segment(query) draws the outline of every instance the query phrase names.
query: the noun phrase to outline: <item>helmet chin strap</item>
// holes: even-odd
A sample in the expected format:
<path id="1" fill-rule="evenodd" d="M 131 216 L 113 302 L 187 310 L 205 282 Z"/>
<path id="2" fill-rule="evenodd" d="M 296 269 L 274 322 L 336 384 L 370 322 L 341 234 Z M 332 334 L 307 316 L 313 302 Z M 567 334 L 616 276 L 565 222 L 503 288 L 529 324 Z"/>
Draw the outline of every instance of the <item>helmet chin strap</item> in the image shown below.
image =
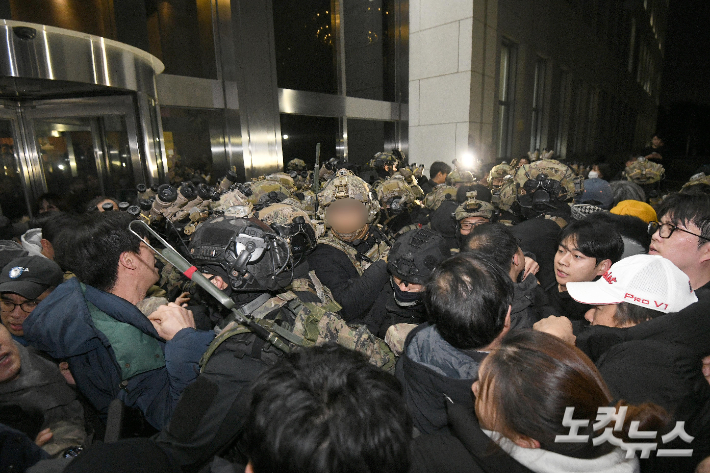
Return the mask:
<path id="1" fill-rule="evenodd" d="M 342 241 L 351 242 L 357 240 L 362 240 L 367 234 L 369 230 L 369 223 L 367 223 L 361 228 L 353 232 L 349 233 L 340 233 L 335 230 L 336 229 L 330 228 L 334 236 Z"/>

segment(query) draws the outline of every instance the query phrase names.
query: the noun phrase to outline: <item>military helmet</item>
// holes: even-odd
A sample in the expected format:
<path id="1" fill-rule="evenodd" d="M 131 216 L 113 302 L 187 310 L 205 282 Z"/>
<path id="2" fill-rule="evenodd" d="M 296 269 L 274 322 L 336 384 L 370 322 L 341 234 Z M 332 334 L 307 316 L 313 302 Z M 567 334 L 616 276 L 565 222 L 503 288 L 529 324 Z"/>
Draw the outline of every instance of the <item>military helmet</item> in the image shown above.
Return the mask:
<path id="1" fill-rule="evenodd" d="M 232 217 L 252 217 L 253 205 L 245 195 L 238 189 L 233 189 L 220 196 L 219 201 L 211 207 L 213 211 L 221 211 L 225 216 Z"/>
<path id="2" fill-rule="evenodd" d="M 247 183 L 247 187 L 251 193 L 248 197 L 248 201 L 258 210 L 272 203 L 280 202 L 289 197 L 291 197 L 291 190 L 287 188 L 277 180 L 258 180 Z"/>
<path id="3" fill-rule="evenodd" d="M 473 174 L 469 171 L 467 171 L 456 168 L 452 172 L 447 175 L 446 180 L 446 184 L 452 186 L 459 183 L 466 184 L 471 184 L 475 182 Z"/>
<path id="4" fill-rule="evenodd" d="M 494 180 L 503 179 L 507 176 L 513 176 L 514 169 L 508 164 L 503 163 L 495 166 L 490 170 L 488 178 L 487 183 L 490 188 L 499 188 L 503 185 L 498 185 L 494 186 L 493 182 Z"/>
<path id="5" fill-rule="evenodd" d="M 300 207 L 305 211 L 310 218 L 316 218 L 317 197 L 314 191 L 309 188 L 305 188 L 294 193 L 294 197 L 298 199 L 300 203 Z"/>
<path id="6" fill-rule="evenodd" d="M 407 282 L 418 284 L 425 284 L 434 268 L 445 259 L 450 256 L 450 251 L 443 236 L 427 227 L 411 230 L 397 238 L 389 252 L 387 266 L 391 274 Z"/>
<path id="7" fill-rule="evenodd" d="M 644 159 L 639 159 L 625 169 L 627 179 L 638 184 L 650 184 L 658 182 L 663 178 L 665 172 L 664 167 L 660 164 Z"/>
<path id="8" fill-rule="evenodd" d="M 368 222 L 372 222 L 375 218 L 380 209 L 378 201 L 370 189 L 369 185 L 350 171 L 345 169 L 340 169 L 335 172 L 333 177 L 326 183 L 323 189 L 318 195 L 319 208 L 318 211 L 318 218 L 325 219 L 325 209 L 336 200 L 350 198 L 363 203 L 366 207 L 368 211 Z"/>
<path id="9" fill-rule="evenodd" d="M 379 152 L 374 155 L 374 157 L 370 160 L 369 165 L 373 168 L 385 168 L 383 166 L 397 164 L 398 160 L 397 156 L 392 152 Z"/>
<path id="10" fill-rule="evenodd" d="M 307 213 L 302 209 L 296 206 L 283 203 L 276 203 L 268 206 L 258 212 L 257 216 L 260 220 L 273 228 L 276 233 L 288 241 L 290 246 L 294 261 L 294 265 L 301 261 L 304 257 L 314 249 L 317 243 L 317 227 L 313 223 Z"/>
<path id="11" fill-rule="evenodd" d="M 291 262 L 289 244 L 269 226 L 255 218 L 238 218 L 223 216 L 214 216 L 202 223 L 193 234 L 188 249 L 194 264 L 203 272 L 220 276 L 229 283 L 232 290 L 246 292 L 269 290 L 273 291 L 282 289 L 290 283 L 291 275 L 287 268 Z"/>
<path id="12" fill-rule="evenodd" d="M 401 175 L 396 175 L 388 179 L 379 183 L 375 189 L 381 208 L 386 209 L 392 213 L 400 213 L 405 211 L 413 205 L 416 199 L 415 194 Z"/>
<path id="13" fill-rule="evenodd" d="M 449 200 L 456 201 L 457 188 L 449 185 L 442 184 L 437 186 L 436 186 L 432 192 L 426 195 L 424 202 L 424 206 L 432 211 L 437 209 L 445 200 Z"/>
<path id="14" fill-rule="evenodd" d="M 710 176 L 707 176 L 703 173 L 699 173 L 694 175 L 682 186 L 681 190 L 691 188 L 696 185 L 706 185 L 710 186 Z"/>
<path id="15" fill-rule="evenodd" d="M 521 207 L 542 210 L 545 204 L 555 200 L 559 202 L 569 202 L 577 195 L 583 193 L 583 181 L 581 177 L 577 177 L 570 167 L 556 160 L 550 159 L 544 159 L 520 166 L 515 172 L 513 179 L 505 184 L 501 190 L 499 207 L 504 210 L 509 210 L 513 203 L 517 200 Z"/>
<path id="16" fill-rule="evenodd" d="M 482 217 L 490 220 L 493 216 L 495 209 L 493 205 L 487 202 L 476 199 L 476 192 L 469 192 L 467 195 L 468 199 L 460 205 L 457 208 L 454 214 L 455 219 L 459 222 L 465 218 L 472 217 Z"/>
<path id="17" fill-rule="evenodd" d="M 292 171 L 304 171 L 306 168 L 306 163 L 302 160 L 297 158 L 290 160 L 287 164 L 287 170 Z"/>
<path id="18" fill-rule="evenodd" d="M 274 181 L 278 182 L 286 188 L 291 191 L 295 189 L 294 178 L 290 175 L 286 173 L 282 172 L 272 173 L 273 174 L 266 175 L 264 179 L 268 181 Z"/>

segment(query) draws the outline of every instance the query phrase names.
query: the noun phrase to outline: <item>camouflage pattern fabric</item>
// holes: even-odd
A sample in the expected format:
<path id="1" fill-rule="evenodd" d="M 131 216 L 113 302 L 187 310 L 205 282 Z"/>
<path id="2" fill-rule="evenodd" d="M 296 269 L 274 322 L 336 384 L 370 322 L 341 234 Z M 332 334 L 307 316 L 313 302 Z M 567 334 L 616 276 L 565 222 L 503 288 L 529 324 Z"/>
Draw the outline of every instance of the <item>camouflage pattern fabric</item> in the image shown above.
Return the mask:
<path id="1" fill-rule="evenodd" d="M 357 251 L 350 245 L 335 237 L 330 231 L 326 236 L 318 240 L 318 244 L 326 244 L 334 247 L 344 252 L 348 257 L 360 275 L 373 263 L 381 259 L 386 261 L 390 248 L 385 242 L 381 242 L 371 248 L 365 254 L 368 260 L 361 261 L 358 257 Z"/>
<path id="2" fill-rule="evenodd" d="M 573 170 L 568 166 L 556 160 L 549 159 L 536 161 L 530 164 L 524 164 L 517 169 L 512 180 L 508 182 L 501 188 L 499 208 L 508 211 L 516 199 L 517 194 L 527 181 L 536 179 L 538 175 L 545 174 L 548 178 L 560 182 L 565 192 L 558 199 L 562 201 L 568 201 L 583 191 L 583 180 L 579 177 L 575 175 Z"/>
<path id="3" fill-rule="evenodd" d="M 495 209 L 493 205 L 487 202 L 475 199 L 475 192 L 470 192 L 466 195 L 470 198 L 456 208 L 454 216 L 457 221 L 461 221 L 465 218 L 472 217 L 480 217 L 488 219 L 491 219 Z M 473 194 L 473 196 L 469 196 L 469 194 Z"/>
<path id="4" fill-rule="evenodd" d="M 292 171 L 302 171 L 306 169 L 306 164 L 303 160 L 296 158 L 297 159 L 293 159 L 287 163 L 287 170 Z"/>
<path id="5" fill-rule="evenodd" d="M 253 205 L 243 193 L 236 188 L 221 195 L 218 202 L 214 203 L 212 209 L 224 212 L 225 216 L 241 218 L 248 218 L 252 216 L 253 210 Z"/>
<path id="6" fill-rule="evenodd" d="M 308 188 L 294 194 L 294 198 L 295 197 L 299 199 L 301 208 L 306 212 L 311 219 L 316 219 L 317 198 L 316 194 L 309 188 Z"/>
<path id="7" fill-rule="evenodd" d="M 510 165 L 503 163 L 495 166 L 490 170 L 489 175 L 487 181 L 488 186 L 491 188 L 493 187 L 493 180 L 503 179 L 507 176 L 513 176 L 514 170 Z"/>
<path id="8" fill-rule="evenodd" d="M 439 207 L 444 200 L 456 200 L 457 188 L 446 184 L 439 184 L 425 197 L 424 202 L 425 207 L 433 211 Z"/>
<path id="9" fill-rule="evenodd" d="M 316 234 L 318 230 L 316 226 L 306 212 L 302 208 L 283 202 L 282 203 L 272 204 L 259 211 L 256 216 L 260 220 L 268 225 L 276 224 L 277 225 L 287 226 L 291 224 L 295 218 L 302 217 L 313 229 Z"/>
<path id="10" fill-rule="evenodd" d="M 705 176 L 704 174 L 700 174 L 698 177 L 694 176 L 686 183 L 682 186 L 681 190 L 686 189 L 695 185 L 705 184 L 706 185 L 710 185 L 710 176 Z"/>
<path id="11" fill-rule="evenodd" d="M 629 166 L 626 167 L 625 172 L 627 179 L 637 184 L 650 184 L 658 182 L 663 178 L 665 172 L 664 167 L 660 164 L 645 159 L 643 160 L 638 160 Z"/>
<path id="12" fill-rule="evenodd" d="M 366 355 L 372 364 L 388 372 L 393 372 L 396 359 L 393 353 L 384 341 L 374 336 L 365 326 L 349 325 L 335 312 L 341 308 L 332 299 L 319 304 L 302 302 L 293 292 L 289 291 L 270 299 L 252 313 L 256 323 L 288 340 L 291 347 L 319 345 L 328 342 L 335 342 L 350 349 L 358 351 Z M 225 340 L 236 335 L 250 333 L 250 329 L 233 321 L 223 329 L 208 348 L 200 361 L 202 370 L 212 354 Z M 315 272 L 308 274 L 312 279 L 310 283 L 314 288 L 322 285 L 315 277 Z M 276 319 L 269 319 L 277 309 Z"/>
<path id="13" fill-rule="evenodd" d="M 446 180 L 446 184 L 452 186 L 456 184 L 471 184 L 476 183 L 472 173 L 468 171 L 462 170 L 457 168 L 447 175 Z"/>
<path id="14" fill-rule="evenodd" d="M 385 337 L 385 342 L 392 351 L 395 356 L 400 356 L 403 352 L 406 339 L 409 334 L 418 325 L 414 324 L 401 323 L 390 326 L 386 332 Z"/>
<path id="15" fill-rule="evenodd" d="M 410 187 L 405 181 L 403 177 L 399 175 L 396 175 L 382 182 L 375 189 L 380 205 L 383 209 L 393 199 L 400 199 L 400 206 L 403 208 L 410 208 L 415 202 L 416 198 Z"/>
<path id="16" fill-rule="evenodd" d="M 278 173 L 273 173 L 265 176 L 265 180 L 270 181 L 274 181 L 278 182 L 290 191 L 296 190 L 295 189 L 294 179 L 288 174 L 283 172 L 276 172 Z"/>
<path id="17" fill-rule="evenodd" d="M 279 201 L 281 201 L 291 196 L 292 192 L 277 180 L 264 180 L 251 181 L 248 186 L 252 193 L 251 195 L 247 197 L 248 202 L 255 206 L 259 204 L 263 205 L 265 202 L 273 198 Z"/>
<path id="18" fill-rule="evenodd" d="M 350 198 L 363 203 L 368 208 L 368 222 L 372 222 L 377 215 L 380 209 L 378 201 L 374 199 L 369 186 L 365 181 L 354 175 L 351 171 L 344 169 L 339 169 L 318 195 L 319 207 L 317 216 L 323 220 L 325 217 L 325 209 L 333 202 L 339 199 Z"/>

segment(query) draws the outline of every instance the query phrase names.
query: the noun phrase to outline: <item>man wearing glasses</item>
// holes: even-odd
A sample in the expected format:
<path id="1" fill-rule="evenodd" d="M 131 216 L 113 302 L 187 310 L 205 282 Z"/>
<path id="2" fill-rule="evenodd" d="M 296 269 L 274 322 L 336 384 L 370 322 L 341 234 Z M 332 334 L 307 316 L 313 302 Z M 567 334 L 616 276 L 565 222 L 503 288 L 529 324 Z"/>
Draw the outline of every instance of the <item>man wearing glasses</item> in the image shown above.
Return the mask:
<path id="1" fill-rule="evenodd" d="M 57 263 L 42 256 L 25 256 L 12 261 L 2 269 L 0 276 L 0 316 L 2 323 L 9 331 L 13 339 L 24 346 L 28 345 L 24 337 L 23 322 L 39 303 L 51 293 L 63 280 L 63 272 Z"/>
<path id="2" fill-rule="evenodd" d="M 688 276 L 693 289 L 698 289 L 708 285 L 710 281 L 710 228 L 710 198 L 703 194 L 688 194 L 681 193 L 668 196 L 657 211 L 659 222 L 650 222 L 649 231 L 652 237 L 649 253 L 660 255 L 671 261 Z"/>

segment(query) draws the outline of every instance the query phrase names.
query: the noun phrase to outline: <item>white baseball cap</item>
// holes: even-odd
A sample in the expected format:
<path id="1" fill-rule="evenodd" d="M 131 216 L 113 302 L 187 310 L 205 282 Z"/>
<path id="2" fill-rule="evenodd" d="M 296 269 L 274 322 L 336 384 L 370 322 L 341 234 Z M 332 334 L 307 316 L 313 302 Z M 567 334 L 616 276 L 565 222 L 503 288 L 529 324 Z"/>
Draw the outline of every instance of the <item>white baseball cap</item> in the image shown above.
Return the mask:
<path id="1" fill-rule="evenodd" d="M 599 280 L 592 282 L 569 282 L 566 287 L 571 297 L 580 303 L 592 305 L 616 304 L 626 302 L 665 313 L 678 312 L 698 300 L 690 284 L 689 278 L 669 260 L 657 255 L 642 254 L 628 257 L 616 262 Z"/>

